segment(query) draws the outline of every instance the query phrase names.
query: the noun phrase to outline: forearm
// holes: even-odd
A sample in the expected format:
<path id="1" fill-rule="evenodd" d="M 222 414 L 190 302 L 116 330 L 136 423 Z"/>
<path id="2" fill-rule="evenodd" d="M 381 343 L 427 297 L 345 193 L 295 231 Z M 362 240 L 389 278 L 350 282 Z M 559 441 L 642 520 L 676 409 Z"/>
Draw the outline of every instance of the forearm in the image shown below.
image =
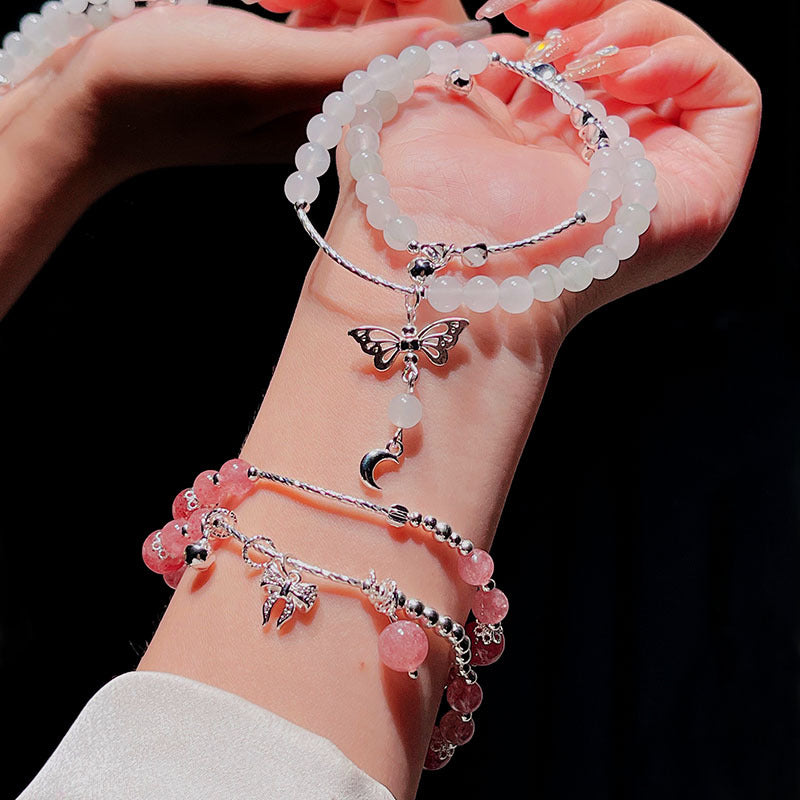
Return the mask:
<path id="1" fill-rule="evenodd" d="M 259 582 L 246 579 L 239 554 L 232 550 L 220 554 L 213 576 L 197 589 L 190 578 L 184 579 L 142 663 L 142 668 L 176 672 L 230 690 L 331 739 L 355 762 L 402 798 L 412 797 L 449 664 L 448 649 L 438 637 L 430 637 L 432 651 L 416 682 L 382 668 L 377 655 L 378 616 L 355 597 L 323 590 L 317 612 L 285 635 L 259 626 Z M 423 368 L 419 389 L 424 408 L 423 423 L 407 432 L 405 464 L 398 472 L 383 477 L 382 503 L 399 502 L 448 522 L 482 548 L 490 544 L 512 474 L 539 401 L 554 354 L 555 338 L 543 333 L 539 341 L 523 319 L 501 326 L 490 317 L 474 319 L 462 346 L 453 350 L 450 365 L 441 370 Z M 393 429 L 385 416 L 388 400 L 401 389 L 397 374 L 378 381 L 370 363 L 344 334 L 352 325 L 370 322 L 402 325 L 403 303 L 399 295 L 361 282 L 320 255 L 310 272 L 277 369 L 242 455 L 258 466 L 359 496 L 367 494 L 358 481 L 358 461 L 365 450 L 385 442 Z M 421 530 L 408 535 L 360 513 L 272 488 L 255 495 L 238 508 L 241 530 L 273 536 L 278 547 L 301 558 L 361 577 L 373 568 L 380 577 L 393 577 L 407 593 L 464 622 L 472 593 L 456 579 L 456 554 Z M 359 215 L 340 213 L 330 237 L 347 254 L 389 275 L 389 268 L 371 251 Z M 269 369 L 258 358 L 258 325 L 244 322 L 228 334 L 233 345 L 253 348 L 253 369 Z"/>

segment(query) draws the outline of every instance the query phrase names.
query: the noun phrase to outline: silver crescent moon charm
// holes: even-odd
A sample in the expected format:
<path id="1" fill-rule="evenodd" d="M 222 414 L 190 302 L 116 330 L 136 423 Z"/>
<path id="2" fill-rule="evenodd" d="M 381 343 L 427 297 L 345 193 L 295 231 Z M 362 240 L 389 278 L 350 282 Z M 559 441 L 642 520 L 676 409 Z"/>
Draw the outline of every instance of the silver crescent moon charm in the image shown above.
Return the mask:
<path id="1" fill-rule="evenodd" d="M 381 490 L 381 487 L 375 482 L 374 471 L 379 464 L 387 459 L 399 465 L 399 457 L 387 449 L 379 448 L 370 451 L 364 455 L 360 463 L 360 475 L 363 482 L 368 486 L 375 489 Z"/>

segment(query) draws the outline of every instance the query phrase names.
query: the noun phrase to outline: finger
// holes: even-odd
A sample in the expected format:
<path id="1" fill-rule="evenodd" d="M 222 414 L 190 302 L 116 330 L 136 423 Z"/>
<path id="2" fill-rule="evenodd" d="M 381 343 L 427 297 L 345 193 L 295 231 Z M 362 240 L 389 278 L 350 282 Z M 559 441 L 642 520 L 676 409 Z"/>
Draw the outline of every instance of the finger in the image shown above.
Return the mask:
<path id="1" fill-rule="evenodd" d="M 511 100 L 523 79 L 520 75 L 509 70 L 490 67 L 475 77 L 476 82 L 482 87 L 493 93 L 506 104 Z M 527 41 L 518 35 L 510 34 L 499 34 L 483 41 L 490 50 L 496 50 L 503 53 L 506 57 L 513 60 L 521 58 L 528 45 Z"/>
<path id="2" fill-rule="evenodd" d="M 398 16 L 398 10 L 395 4 L 392 0 L 367 0 L 364 5 L 358 18 L 357 25 L 360 25 L 384 19 L 394 18 Z M 433 14 L 429 16 L 439 16 Z"/>
<path id="3" fill-rule="evenodd" d="M 446 22 L 457 24 L 468 20 L 469 18 L 459 0 L 396 0 L 397 16 L 420 16 L 437 17 Z"/>
<path id="4" fill-rule="evenodd" d="M 493 18 L 503 12 L 512 24 L 528 32 L 543 33 L 552 28 L 569 26 L 597 15 L 617 4 L 623 0 L 536 0 L 526 3 L 519 3 L 512 0 L 489 0 L 477 12 L 476 17 Z"/>
<path id="5" fill-rule="evenodd" d="M 330 26 L 335 15 L 338 11 L 338 7 L 333 0 L 317 0 L 313 4 L 297 10 L 293 11 L 287 19 L 285 24 L 292 27 L 314 27 L 321 28 Z"/>
<path id="6" fill-rule="evenodd" d="M 638 66 L 602 79 L 603 88 L 612 96 L 627 103 L 639 105 L 650 105 L 669 100 L 680 110 L 679 121 L 681 127 L 701 140 L 731 168 L 739 180 L 744 178 L 752 157 L 753 144 L 759 127 L 761 103 L 759 86 L 742 66 L 718 46 L 694 36 L 684 35 L 670 38 L 652 45 L 650 58 Z"/>

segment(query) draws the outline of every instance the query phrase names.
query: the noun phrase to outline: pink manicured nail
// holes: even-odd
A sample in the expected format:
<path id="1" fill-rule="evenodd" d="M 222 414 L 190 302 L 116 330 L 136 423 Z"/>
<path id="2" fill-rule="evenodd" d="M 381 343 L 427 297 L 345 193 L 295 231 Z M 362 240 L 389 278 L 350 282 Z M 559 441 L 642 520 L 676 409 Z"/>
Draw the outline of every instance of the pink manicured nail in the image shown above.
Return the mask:
<path id="1" fill-rule="evenodd" d="M 586 80 L 620 72 L 639 65 L 648 59 L 651 54 L 651 48 L 646 46 L 638 46 L 621 49 L 612 46 L 603 49 L 594 54 L 586 56 L 569 63 L 562 74 L 566 80 L 577 81 Z"/>
<path id="2" fill-rule="evenodd" d="M 571 54 L 579 52 L 587 45 L 603 35 L 605 26 L 598 20 L 589 20 L 573 26 L 563 31 L 556 30 L 548 32 L 544 39 L 533 43 L 528 49 L 525 56 L 526 60 L 545 60 L 549 62 L 554 62 Z"/>
<path id="3" fill-rule="evenodd" d="M 492 19 L 516 6 L 521 4 L 520 0 L 489 0 L 480 7 L 476 13 L 476 19 Z"/>

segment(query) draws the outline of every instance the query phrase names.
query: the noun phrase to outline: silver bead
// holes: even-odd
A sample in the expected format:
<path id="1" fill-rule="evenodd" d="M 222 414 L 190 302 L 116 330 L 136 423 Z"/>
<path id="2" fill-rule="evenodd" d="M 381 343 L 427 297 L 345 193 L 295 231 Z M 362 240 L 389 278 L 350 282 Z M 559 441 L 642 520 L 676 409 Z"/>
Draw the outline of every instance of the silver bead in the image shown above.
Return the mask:
<path id="1" fill-rule="evenodd" d="M 422 614 L 425 607 L 421 601 L 412 598 L 406 600 L 405 608 L 406 612 L 409 616 L 418 617 Z"/>
<path id="2" fill-rule="evenodd" d="M 422 615 L 426 621 L 426 625 L 429 627 L 434 627 L 438 623 L 439 617 L 438 611 L 431 607 L 425 607 L 422 613 Z"/>
<path id="3" fill-rule="evenodd" d="M 462 262 L 465 266 L 473 268 L 482 266 L 488 261 L 488 246 L 484 243 L 478 243 L 464 248 L 461 255 Z"/>
<path id="4" fill-rule="evenodd" d="M 421 525 L 423 517 L 420 512 L 409 512 L 408 517 L 408 524 L 414 527 L 418 527 Z"/>
<path id="5" fill-rule="evenodd" d="M 220 476 L 219 472 L 217 472 L 212 476 L 212 481 L 213 485 L 218 486 L 220 483 Z"/>
<path id="6" fill-rule="evenodd" d="M 447 523 L 443 522 L 438 522 L 435 526 L 435 536 L 436 540 L 442 542 L 446 541 L 451 534 L 452 530 L 451 526 Z"/>
<path id="7" fill-rule="evenodd" d="M 457 643 L 455 647 L 456 651 L 462 653 L 468 653 L 471 649 L 471 642 L 469 637 L 465 636 L 462 640 Z"/>
<path id="8" fill-rule="evenodd" d="M 185 560 L 187 565 L 198 570 L 204 570 L 211 566 L 214 560 L 214 552 L 204 543 L 199 542 L 195 544 L 188 545 L 185 549 Z"/>
<path id="9" fill-rule="evenodd" d="M 474 549 L 474 545 L 469 539 L 463 539 L 458 546 L 459 552 L 463 555 L 467 555 L 471 553 Z"/>
<path id="10" fill-rule="evenodd" d="M 405 606 L 407 600 L 406 595 L 402 592 L 398 590 L 395 594 L 395 598 L 396 602 L 398 608 L 401 608 Z"/>
<path id="11" fill-rule="evenodd" d="M 428 515 L 423 518 L 422 523 L 423 528 L 428 531 L 434 531 L 437 525 L 437 521 L 435 517 Z"/>
<path id="12" fill-rule="evenodd" d="M 448 616 L 444 615 L 439 617 L 437 628 L 439 634 L 446 637 L 451 633 L 454 623 L 452 619 Z"/>
<path id="13" fill-rule="evenodd" d="M 450 636 L 450 640 L 455 644 L 456 644 L 464 638 L 465 634 L 464 628 L 461 624 L 454 622 Z"/>
<path id="14" fill-rule="evenodd" d="M 448 539 L 448 543 L 451 548 L 457 548 L 461 541 L 461 536 L 455 532 L 451 532 L 451 533 Z"/>
<path id="15" fill-rule="evenodd" d="M 536 77 L 545 82 L 550 81 L 558 75 L 556 68 L 551 63 L 543 62 L 535 65 L 530 69 L 536 76 Z"/>
<path id="16" fill-rule="evenodd" d="M 474 82 L 471 75 L 458 68 L 448 73 L 445 79 L 445 87 L 448 92 L 460 96 L 465 96 L 469 94 L 474 86 Z"/>
<path id="17" fill-rule="evenodd" d="M 482 591 L 487 592 L 492 591 L 496 587 L 496 583 L 494 579 L 490 578 L 487 583 L 480 587 Z"/>
<path id="18" fill-rule="evenodd" d="M 414 680 L 418 679 L 419 675 L 419 674 L 418 670 L 408 671 L 408 676 L 413 680 Z"/>
<path id="19" fill-rule="evenodd" d="M 257 481 L 260 477 L 260 472 L 258 468 L 251 465 L 248 469 L 247 474 L 248 478 L 252 481 Z"/>
<path id="20" fill-rule="evenodd" d="M 389 509 L 388 520 L 391 525 L 397 527 L 403 527 L 407 522 L 409 514 L 408 510 L 404 505 L 394 504 Z"/>

